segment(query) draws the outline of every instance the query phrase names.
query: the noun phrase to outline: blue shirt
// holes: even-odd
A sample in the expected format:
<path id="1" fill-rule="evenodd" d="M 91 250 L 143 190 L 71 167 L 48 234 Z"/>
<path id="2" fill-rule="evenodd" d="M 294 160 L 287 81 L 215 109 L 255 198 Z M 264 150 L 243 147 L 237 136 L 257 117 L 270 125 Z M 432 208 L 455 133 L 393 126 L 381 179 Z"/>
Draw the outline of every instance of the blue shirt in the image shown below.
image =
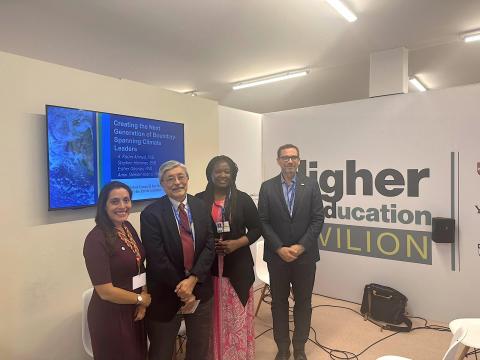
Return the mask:
<path id="1" fill-rule="evenodd" d="M 292 216 L 295 199 L 296 181 L 296 174 L 294 177 L 291 182 L 290 187 L 285 180 L 282 175 L 281 177 L 283 193 L 284 197 L 290 216 Z"/>

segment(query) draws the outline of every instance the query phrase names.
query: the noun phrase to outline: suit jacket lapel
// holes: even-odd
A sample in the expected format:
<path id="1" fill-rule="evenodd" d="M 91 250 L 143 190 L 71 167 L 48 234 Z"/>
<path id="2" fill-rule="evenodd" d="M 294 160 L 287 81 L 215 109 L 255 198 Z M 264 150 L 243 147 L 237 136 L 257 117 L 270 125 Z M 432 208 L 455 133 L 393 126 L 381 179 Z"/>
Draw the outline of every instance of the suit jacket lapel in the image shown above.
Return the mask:
<path id="1" fill-rule="evenodd" d="M 165 245 L 171 249 L 172 249 L 175 261 L 183 267 L 183 250 L 179 233 L 177 224 L 173 210 L 172 205 L 168 197 L 165 197 L 162 202 L 162 206 L 163 218 L 167 227 L 168 231 L 167 233 L 171 235 L 169 239 L 165 239 L 166 243 Z"/>
<path id="2" fill-rule="evenodd" d="M 187 195 L 187 199 L 188 205 L 189 206 L 194 226 L 195 235 L 195 254 L 194 258 L 196 261 L 198 254 L 199 249 L 203 249 L 203 246 L 201 236 L 198 236 L 200 231 L 200 221 L 198 216 L 198 212 L 200 211 L 196 206 L 195 202 L 190 200 L 192 197 L 189 195 Z"/>
<path id="3" fill-rule="evenodd" d="M 280 175 L 276 177 L 274 184 L 275 188 L 275 191 L 280 200 L 280 202 L 282 205 L 282 209 L 284 210 L 288 217 L 290 217 L 290 212 L 289 214 L 288 208 L 283 191 L 282 178 L 281 173 Z"/>
<path id="4" fill-rule="evenodd" d="M 295 196 L 294 205 L 292 215 L 292 217 L 294 217 L 300 204 L 302 203 L 302 199 L 305 193 L 305 179 L 302 177 L 297 173 L 296 183 Z"/>

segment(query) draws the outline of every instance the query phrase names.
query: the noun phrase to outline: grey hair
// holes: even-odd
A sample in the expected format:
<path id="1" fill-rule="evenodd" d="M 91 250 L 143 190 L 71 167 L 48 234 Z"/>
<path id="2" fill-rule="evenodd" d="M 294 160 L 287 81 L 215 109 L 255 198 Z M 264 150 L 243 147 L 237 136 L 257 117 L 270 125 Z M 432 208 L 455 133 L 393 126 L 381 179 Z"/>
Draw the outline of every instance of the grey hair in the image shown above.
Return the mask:
<path id="1" fill-rule="evenodd" d="M 174 160 L 170 160 L 165 162 L 160 166 L 159 170 L 158 177 L 160 181 L 161 182 L 165 173 L 168 171 L 172 170 L 173 168 L 180 167 L 184 170 L 187 176 L 187 178 L 189 177 L 187 167 L 182 163 L 178 161 Z"/>

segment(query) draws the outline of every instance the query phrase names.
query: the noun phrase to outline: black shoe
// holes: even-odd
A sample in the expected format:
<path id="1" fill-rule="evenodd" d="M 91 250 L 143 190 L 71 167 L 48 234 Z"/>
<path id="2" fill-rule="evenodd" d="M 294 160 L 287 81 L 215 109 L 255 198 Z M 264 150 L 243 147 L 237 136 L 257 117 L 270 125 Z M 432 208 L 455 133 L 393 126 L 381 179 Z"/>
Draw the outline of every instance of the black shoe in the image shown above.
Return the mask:
<path id="1" fill-rule="evenodd" d="M 290 358 L 290 351 L 288 350 L 279 350 L 276 355 L 275 360 L 289 360 Z"/>
<path id="2" fill-rule="evenodd" d="M 297 350 L 299 351 L 294 351 L 294 360 L 307 360 L 307 358 L 304 350 Z"/>

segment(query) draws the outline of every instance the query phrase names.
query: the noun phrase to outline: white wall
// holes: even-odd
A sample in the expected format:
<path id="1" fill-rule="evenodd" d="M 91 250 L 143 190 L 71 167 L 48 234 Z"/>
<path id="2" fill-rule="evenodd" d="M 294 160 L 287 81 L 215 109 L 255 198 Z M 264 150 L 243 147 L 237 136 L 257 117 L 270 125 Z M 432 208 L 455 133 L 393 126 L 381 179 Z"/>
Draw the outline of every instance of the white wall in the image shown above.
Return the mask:
<path id="1" fill-rule="evenodd" d="M 237 178 L 237 187 L 241 190 L 249 194 L 258 195 L 259 189 L 262 181 L 261 160 L 262 162 L 261 145 L 261 123 L 262 115 L 254 113 L 221 106 L 219 106 L 219 153 L 231 157 L 237 164 L 239 168 L 239 172 Z"/>
<path id="2" fill-rule="evenodd" d="M 369 169 L 374 174 L 385 168 L 396 168 L 404 174 L 411 168 L 430 168 L 430 177 L 421 181 L 419 197 L 408 197 L 405 192 L 394 198 L 387 198 L 375 191 L 372 196 L 363 196 L 358 180 L 356 195 L 345 195 L 338 205 L 344 206 L 378 207 L 382 204 L 396 203 L 399 209 L 422 209 L 430 211 L 433 216 L 450 217 L 452 207 L 450 185 L 451 172 L 450 157 L 452 151 L 460 155 L 459 172 L 453 175 L 460 180 L 454 186 L 454 211 L 460 235 L 454 248 L 449 244 L 431 244 L 432 264 L 428 265 L 321 250 L 321 259 L 317 267 L 316 291 L 328 295 L 360 302 L 364 285 L 373 282 L 391 286 L 403 292 L 409 299 L 409 311 L 415 315 L 446 321 L 460 317 L 478 317 L 478 302 L 480 290 L 476 284 L 480 266 L 477 245 L 480 241 L 477 230 L 480 217 L 474 206 L 480 200 L 480 177 L 476 170 L 480 155 L 478 140 L 480 125 L 478 121 L 478 100 L 480 96 L 480 84 L 446 90 L 393 96 L 266 114 L 263 119 L 263 159 L 266 178 L 276 175 L 279 170 L 275 160 L 277 147 L 285 142 L 299 145 L 302 159 L 318 162 L 318 174 L 327 169 L 345 169 L 345 160 L 357 160 L 357 168 Z M 328 219 L 326 223 L 431 232 L 431 225 L 409 224 Z M 455 271 L 452 271 L 452 250 L 454 251 Z"/>
<path id="3" fill-rule="evenodd" d="M 3 287 L 0 299 L 0 359 L 38 359 L 59 360 L 84 358 L 81 340 L 81 293 L 91 285 L 84 264 L 82 253 L 84 237 L 93 226 L 94 208 L 48 212 L 47 192 L 45 104 L 61 105 L 185 123 L 186 162 L 191 176 L 190 193 L 198 192 L 205 187 L 204 170 L 208 160 L 218 152 L 218 111 L 216 102 L 174 93 L 156 87 L 125 80 L 120 80 L 0 52 L 0 93 L 2 116 L 0 123 L 1 183 L 2 193 L 0 224 L 3 233 L 0 239 L 1 256 L 0 269 L 3 276 Z M 138 217 L 144 204 L 134 206 L 137 212 L 130 216 L 134 226 L 139 230 Z"/>

